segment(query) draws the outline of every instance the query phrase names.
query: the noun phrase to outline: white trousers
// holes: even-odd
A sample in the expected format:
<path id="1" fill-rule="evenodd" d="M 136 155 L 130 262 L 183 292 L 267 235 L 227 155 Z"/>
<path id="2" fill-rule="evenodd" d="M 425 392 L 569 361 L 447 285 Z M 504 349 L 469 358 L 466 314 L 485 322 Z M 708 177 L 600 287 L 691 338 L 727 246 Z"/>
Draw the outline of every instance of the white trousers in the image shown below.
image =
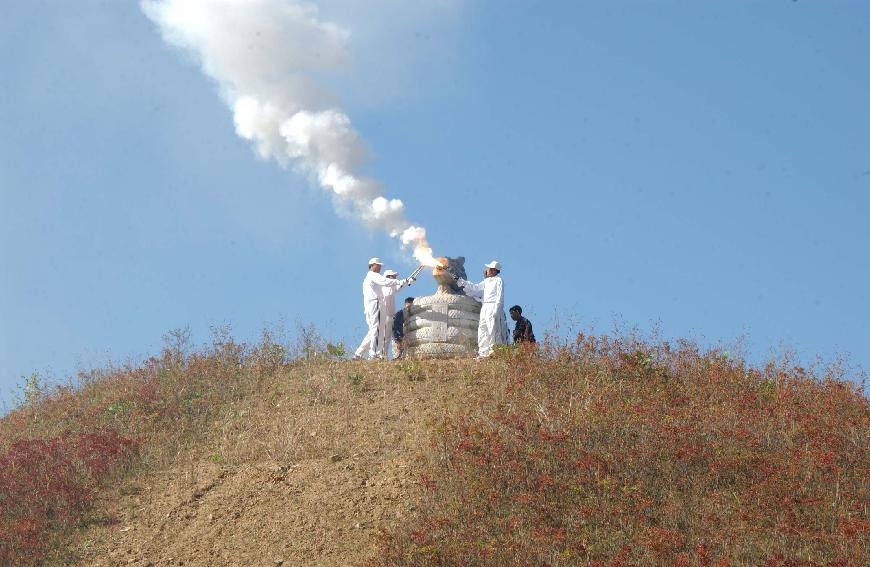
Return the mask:
<path id="1" fill-rule="evenodd" d="M 388 359 L 389 349 L 391 343 L 393 318 L 390 314 L 382 313 L 381 318 L 381 325 L 379 335 L 381 338 L 382 355 L 384 359 Z"/>
<path id="2" fill-rule="evenodd" d="M 383 344 L 385 335 L 381 334 L 383 324 L 381 320 L 381 315 L 379 303 L 375 302 L 369 302 L 365 307 L 365 316 L 368 327 L 368 331 L 355 353 L 355 357 L 362 357 L 366 354 L 369 358 L 373 358 L 384 353 L 385 348 Z"/>
<path id="3" fill-rule="evenodd" d="M 487 357 L 491 355 L 495 344 L 507 344 L 507 326 L 503 311 L 499 309 L 497 304 L 493 303 L 484 303 L 481 308 L 478 332 L 478 357 Z"/>

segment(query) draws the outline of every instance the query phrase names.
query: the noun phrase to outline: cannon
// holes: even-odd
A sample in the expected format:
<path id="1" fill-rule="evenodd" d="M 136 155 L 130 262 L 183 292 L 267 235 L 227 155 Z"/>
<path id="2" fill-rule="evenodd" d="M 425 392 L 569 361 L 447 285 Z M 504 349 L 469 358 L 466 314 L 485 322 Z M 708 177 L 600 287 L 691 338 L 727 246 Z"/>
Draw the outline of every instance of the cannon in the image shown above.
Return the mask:
<path id="1" fill-rule="evenodd" d="M 477 300 L 467 296 L 457 284 L 457 277 L 467 278 L 464 267 L 465 257 L 438 259 L 441 263 L 431 271 L 437 285 L 436 293 L 428 296 L 416 297 L 413 304 L 405 309 L 404 326 L 405 356 L 416 358 L 447 358 L 473 356 L 477 354 L 477 334 L 481 305 Z"/>

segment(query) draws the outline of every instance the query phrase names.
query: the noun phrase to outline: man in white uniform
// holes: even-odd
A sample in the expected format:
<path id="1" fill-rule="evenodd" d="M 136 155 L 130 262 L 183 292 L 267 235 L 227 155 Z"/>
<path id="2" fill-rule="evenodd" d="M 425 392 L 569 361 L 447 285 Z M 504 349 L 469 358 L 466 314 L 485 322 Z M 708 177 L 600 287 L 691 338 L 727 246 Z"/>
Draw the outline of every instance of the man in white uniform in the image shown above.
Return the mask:
<path id="1" fill-rule="evenodd" d="M 382 340 L 382 349 L 381 354 L 384 359 L 389 359 L 389 354 L 388 350 L 391 340 L 390 340 L 395 309 L 395 296 L 401 287 L 390 286 L 382 287 L 383 299 L 383 303 L 381 309 L 381 327 L 379 331 L 379 336 Z M 394 270 L 386 270 L 383 275 L 389 279 L 396 280 L 398 275 Z"/>
<path id="2" fill-rule="evenodd" d="M 384 311 L 384 295 L 383 290 L 389 287 L 399 289 L 411 283 L 410 279 L 400 280 L 387 278 L 379 273 L 384 263 L 376 257 L 369 260 L 369 270 L 364 278 L 362 286 L 364 306 L 364 311 L 368 328 L 367 333 L 354 355 L 354 359 L 361 359 L 367 354 L 369 358 L 375 358 L 383 355 L 384 349 L 383 344 L 388 337 L 381 333 L 383 319 L 387 317 L 388 313 Z"/>
<path id="3" fill-rule="evenodd" d="M 482 302 L 478 332 L 478 357 L 483 358 L 491 355 L 495 344 L 508 344 L 508 330 L 503 308 L 504 304 L 503 283 L 500 274 L 501 266 L 499 262 L 493 261 L 485 265 L 485 278 L 482 282 L 475 284 L 459 278 L 457 284 L 470 296 Z"/>

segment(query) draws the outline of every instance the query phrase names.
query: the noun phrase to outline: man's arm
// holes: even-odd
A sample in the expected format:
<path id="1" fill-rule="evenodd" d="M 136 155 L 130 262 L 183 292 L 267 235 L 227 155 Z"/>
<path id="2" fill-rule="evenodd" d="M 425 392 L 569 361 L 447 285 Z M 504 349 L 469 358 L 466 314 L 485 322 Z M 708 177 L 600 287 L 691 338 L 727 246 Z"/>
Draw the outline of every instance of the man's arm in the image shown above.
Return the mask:
<path id="1" fill-rule="evenodd" d="M 386 286 L 390 285 L 391 279 L 387 278 L 381 274 L 372 271 L 369 275 L 370 280 L 374 283 L 381 286 Z"/>
<path id="2" fill-rule="evenodd" d="M 373 272 L 371 278 L 372 281 L 376 284 L 385 287 L 392 287 L 394 286 L 400 289 L 405 286 L 408 282 L 407 278 L 402 280 L 388 278 L 378 273 Z"/>
<path id="3" fill-rule="evenodd" d="M 460 278 L 457 282 L 457 285 L 464 290 L 466 294 L 476 299 L 481 299 L 483 294 L 484 288 L 484 281 L 476 284 Z"/>

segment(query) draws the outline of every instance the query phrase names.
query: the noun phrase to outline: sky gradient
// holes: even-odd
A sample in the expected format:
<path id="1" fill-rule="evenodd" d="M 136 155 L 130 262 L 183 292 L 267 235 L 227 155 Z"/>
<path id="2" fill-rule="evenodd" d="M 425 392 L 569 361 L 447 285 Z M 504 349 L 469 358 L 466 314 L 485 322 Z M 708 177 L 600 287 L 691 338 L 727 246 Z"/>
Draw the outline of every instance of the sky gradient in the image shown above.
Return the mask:
<path id="1" fill-rule="evenodd" d="M 326 80 L 376 157 L 365 169 L 405 203 L 409 216 L 427 227 L 436 255 L 466 255 L 469 274 L 478 274 L 489 259 L 502 261 L 507 304 L 521 303 L 537 330 L 610 332 L 614 320 L 645 330 L 658 326 L 664 338 L 691 337 L 706 345 L 729 344 L 741 336 L 754 363 L 786 348 L 805 361 L 847 355 L 854 365 L 870 365 L 870 3 L 855 1 L 801 2 L 467 2 L 440 0 L 418 7 L 378 0 L 363 9 L 349 0 L 322 1 L 321 16 L 351 30 L 352 65 Z M 184 53 L 168 47 L 135 2 L 10 1 L 0 24 L 0 341 L 0 398 L 8 403 L 13 386 L 35 370 L 57 381 L 110 360 L 140 360 L 158 351 L 164 332 L 189 325 L 198 344 L 209 340 L 209 328 L 230 323 L 238 339 L 255 340 L 263 326 L 313 324 L 325 335 L 355 347 L 365 331 L 359 286 L 369 257 L 379 255 L 402 274 L 415 267 L 394 241 L 334 212 L 328 197 L 292 170 L 261 159 L 234 131 L 231 116 L 213 84 Z M 408 293 L 431 294 L 435 285 L 423 279 Z"/>

